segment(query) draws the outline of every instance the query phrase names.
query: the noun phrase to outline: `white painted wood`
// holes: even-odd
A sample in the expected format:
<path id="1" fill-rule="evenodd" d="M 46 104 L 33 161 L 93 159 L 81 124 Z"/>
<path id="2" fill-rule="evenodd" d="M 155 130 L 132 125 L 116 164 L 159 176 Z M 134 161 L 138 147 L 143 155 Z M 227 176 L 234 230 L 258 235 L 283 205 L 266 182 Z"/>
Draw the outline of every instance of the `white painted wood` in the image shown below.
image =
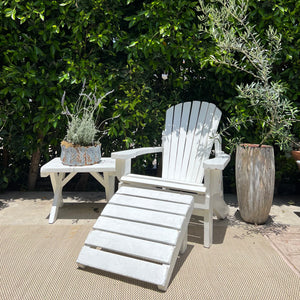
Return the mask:
<path id="1" fill-rule="evenodd" d="M 115 160 L 111 158 L 102 157 L 100 162 L 96 164 L 92 165 L 84 166 L 70 166 L 62 164 L 62 163 L 59 157 L 53 159 L 41 167 L 40 173 L 41 177 L 46 177 L 50 175 L 50 173 L 74 173 L 72 172 L 79 173 L 83 172 L 87 173 L 94 172 L 99 172 L 99 167 L 101 170 L 101 172 L 115 172 L 116 167 L 115 166 Z"/>
<path id="2" fill-rule="evenodd" d="M 127 194 L 130 190 L 134 193 L 141 193 L 144 189 L 144 194 L 148 194 L 148 189 L 134 188 L 122 186 L 123 193 L 119 194 L 119 191 L 115 194 L 105 208 L 95 224 L 94 229 L 88 236 L 77 260 L 78 265 L 82 267 L 88 266 L 115 273 L 129 277 L 152 283 L 157 284 L 158 288 L 165 291 L 168 286 L 179 252 L 185 250 L 187 245 L 187 229 L 189 220 L 193 210 L 193 196 L 189 195 L 185 195 L 185 201 L 189 201 L 189 205 L 173 202 L 168 200 L 154 199 L 150 199 L 146 197 L 140 197 L 141 201 L 148 200 L 151 204 L 165 202 L 168 206 L 172 204 L 175 208 L 168 207 L 172 211 L 188 207 L 188 210 L 184 209 L 185 213 L 181 215 L 129 207 L 114 204 L 124 197 L 129 197 L 138 198 L 135 196 Z M 160 191 L 158 195 L 167 194 L 162 198 L 169 199 L 171 195 L 178 200 L 182 194 Z M 124 217 L 131 220 L 123 220 Z M 161 209 L 165 210 L 166 206 Z M 157 205 L 155 209 L 159 209 Z"/>
<path id="3" fill-rule="evenodd" d="M 62 181 L 62 186 L 65 186 L 76 174 L 74 171 L 73 173 L 69 173 Z"/>
<path id="4" fill-rule="evenodd" d="M 61 183 L 64 178 L 65 174 L 63 172 L 62 174 L 56 173 L 52 173 L 50 176 L 50 178 L 52 186 L 53 192 L 55 192 L 55 190 L 61 186 Z"/>
<path id="5" fill-rule="evenodd" d="M 213 205 L 211 199 L 211 174 L 210 170 L 205 170 L 205 186 L 206 184 L 208 190 L 206 194 L 205 195 L 205 201 L 208 206 L 208 207 L 204 212 L 204 247 L 209 248 L 211 245 L 213 241 Z"/>
<path id="6" fill-rule="evenodd" d="M 171 140 L 170 151 L 168 156 L 163 156 L 170 160 L 169 161 L 168 173 L 167 178 L 170 179 L 174 179 L 175 168 L 177 159 L 178 142 L 179 140 L 181 122 L 182 106 L 183 108 L 182 102 L 174 107 L 174 112 L 172 128 L 171 136 Z"/>
<path id="7" fill-rule="evenodd" d="M 211 104 L 209 104 L 209 106 L 206 117 L 205 123 L 204 128 L 202 134 L 202 140 L 200 141 L 200 145 L 203 145 L 201 149 L 201 160 L 200 162 L 195 169 L 197 169 L 196 179 L 196 182 L 202 182 L 204 175 L 204 173 L 203 162 L 208 159 L 211 153 L 211 150 L 215 141 L 217 129 L 221 118 L 221 112 L 215 105 Z M 205 129 L 208 128 L 208 124 L 210 124 L 210 129 Z M 196 162 L 199 162 L 198 158 Z"/>
<path id="8" fill-rule="evenodd" d="M 149 177 L 141 175 L 135 174 L 129 174 L 131 175 L 123 176 L 121 179 L 122 182 L 130 184 L 134 184 L 142 186 L 153 186 L 171 189 L 182 191 L 198 193 L 205 193 L 206 189 L 205 185 L 200 184 L 196 184 L 169 180 L 157 177 Z"/>
<path id="9" fill-rule="evenodd" d="M 146 240 L 159 242 L 171 245 L 175 245 L 179 235 L 179 230 L 169 228 L 156 226 L 148 224 L 138 223 L 131 221 L 111 218 L 109 217 L 102 216 L 98 219 L 93 227 L 96 230 L 103 230 L 107 231 L 126 235 L 138 238 L 146 239 Z"/>
<path id="10" fill-rule="evenodd" d="M 206 160 L 203 163 L 204 169 L 209 169 L 216 170 L 216 169 L 220 170 L 224 170 L 227 165 L 228 164 L 230 160 L 230 156 L 226 154 L 221 154 L 223 155 L 219 155 L 218 157 Z"/>
<path id="11" fill-rule="evenodd" d="M 173 270 L 180 250 L 184 250 L 185 246 L 184 244 L 185 242 L 186 235 L 188 228 L 188 223 L 190 219 L 192 212 L 193 208 L 191 205 L 191 208 L 184 221 L 184 223 L 181 229 L 178 241 L 177 240 L 176 246 L 174 250 L 169 270 L 166 275 L 165 281 L 163 285 L 158 285 L 158 288 L 162 290 L 166 291 L 167 287 L 168 287 Z"/>
<path id="12" fill-rule="evenodd" d="M 137 238 L 135 238 L 119 234 L 96 230 L 90 232 L 85 242 L 85 245 L 93 247 L 99 247 L 107 251 L 111 251 L 116 252 L 134 257 L 140 258 L 160 263 L 170 264 L 172 256 L 174 250 L 174 246 L 164 244 Z"/>
<path id="13" fill-rule="evenodd" d="M 182 167 L 181 171 L 180 180 L 186 181 L 187 175 L 187 173 L 190 167 L 192 167 L 189 162 L 190 162 L 190 158 L 193 147 L 195 131 L 201 105 L 201 102 L 195 100 L 192 104 L 192 108 L 190 114 L 190 118 L 188 127 L 188 131 L 186 137 L 186 142 L 185 149 L 183 157 Z"/>
<path id="14" fill-rule="evenodd" d="M 180 203 L 191 205 L 193 200 L 193 196 L 192 195 L 175 193 L 164 190 L 163 191 L 154 189 L 147 189 L 129 186 L 124 185 L 118 189 L 118 194 L 131 195 L 139 197 L 144 197 L 153 199 L 157 199 Z"/>
<path id="15" fill-rule="evenodd" d="M 187 192 L 196 193 L 195 198 L 195 209 L 202 211 L 204 216 L 210 205 L 209 201 L 213 201 L 213 212 L 220 218 L 227 217 L 228 209 L 224 201 L 222 181 L 218 179 L 222 175 L 215 176 L 214 170 L 223 170 L 230 160 L 230 156 L 224 154 L 221 148 L 221 138 L 217 133 L 218 126 L 222 113 L 215 105 L 207 102 L 193 101 L 171 107 L 167 110 L 166 115 L 165 129 L 163 133 L 162 141 L 163 155 L 163 163 L 162 178 L 155 178 L 127 173 L 125 177 L 121 177 L 121 186 L 125 184 L 150 190 L 175 190 L 182 193 Z M 203 181 L 205 168 L 212 181 L 216 178 L 216 182 L 212 184 L 209 191 Z M 215 152 L 216 158 L 209 159 L 213 145 L 215 145 Z M 209 197 L 205 196 L 209 193 Z"/>
<path id="16" fill-rule="evenodd" d="M 205 194 L 198 194 L 194 195 L 194 208 L 197 209 L 204 210 L 202 209 L 207 209 L 208 207 L 205 201 Z"/>
<path id="17" fill-rule="evenodd" d="M 117 205 L 113 205 L 107 204 L 102 213 L 103 217 L 104 216 L 134 221 L 152 225 L 163 226 L 170 228 L 180 229 L 184 221 L 184 217 L 179 215 L 171 214 L 162 212 L 152 211 L 141 209 L 122 206 Z"/>
<path id="18" fill-rule="evenodd" d="M 118 179 L 120 180 L 121 177 L 130 173 L 131 171 L 131 159 L 116 159 L 116 173 L 115 173 Z"/>
<path id="19" fill-rule="evenodd" d="M 111 199 L 115 192 L 115 176 L 116 174 L 112 172 L 105 172 L 103 173 L 104 181 L 104 185 L 105 189 L 106 199 L 109 200 Z"/>
<path id="20" fill-rule="evenodd" d="M 49 218 L 49 224 L 50 224 L 54 223 L 57 217 L 59 208 L 62 206 L 63 206 L 62 191 L 63 186 L 62 184 L 63 178 L 64 180 L 65 174 L 63 173 L 51 173 L 50 176 L 54 194 L 53 202 L 50 213 Z"/>
<path id="21" fill-rule="evenodd" d="M 208 131 L 210 125 L 205 123 L 208 110 L 208 109 L 212 109 L 211 108 L 207 102 L 202 102 L 201 107 L 198 118 L 197 123 L 194 134 L 192 147 L 191 152 L 189 158 L 189 167 L 187 171 L 186 181 L 196 182 L 196 176 L 201 163 L 202 163 L 203 152 L 206 147 L 205 142 Z"/>
<path id="22" fill-rule="evenodd" d="M 103 157 L 99 163 L 93 165 L 83 166 L 70 166 L 62 164 L 60 157 L 55 158 L 42 166 L 40 171 L 41 177 L 46 177 L 50 175 L 51 181 L 52 186 L 54 194 L 52 207 L 50 213 L 49 220 L 49 224 L 54 223 L 57 219 L 59 207 L 63 206 L 62 190 L 65 185 L 78 173 L 90 173 L 98 182 L 104 186 L 106 194 L 106 198 L 109 200 L 112 196 L 114 192 L 115 184 L 114 178 L 116 174 L 116 163 L 114 159 L 108 158 Z M 104 173 L 102 175 L 98 173 Z"/>
<path id="23" fill-rule="evenodd" d="M 220 219 L 224 219 L 228 216 L 229 212 L 229 208 L 227 204 L 225 203 L 223 193 L 223 180 L 222 171 L 220 170 L 211 170 L 210 173 L 210 177 L 211 195 L 213 206 L 213 211 L 216 216 Z"/>
<path id="24" fill-rule="evenodd" d="M 211 247 L 213 235 L 213 210 L 220 219 L 227 216 L 228 208 L 223 199 L 223 192 L 222 171 L 229 162 L 230 157 L 222 152 L 221 145 L 221 138 L 216 134 L 221 115 L 221 111 L 213 104 L 197 101 L 193 101 L 171 107 L 166 111 L 166 120 L 162 138 L 162 147 L 135 149 L 111 154 L 116 160 L 116 173 L 120 180 L 120 187 L 117 193 L 112 197 L 94 226 L 94 230 L 87 239 L 86 244 L 98 249 L 83 248 L 79 264 L 93 267 L 157 284 L 159 289 L 163 290 L 167 289 L 178 254 L 184 252 L 187 246 L 187 235 L 188 223 L 194 207 L 204 218 L 204 247 Z M 131 158 L 144 154 L 157 152 L 158 150 L 163 152 L 163 163 L 162 178 L 131 174 Z M 214 144 L 216 158 L 209 159 Z M 156 265 L 153 270 L 149 260 L 154 261 Z M 165 251 L 160 248 L 167 247 Z M 148 276 L 147 272 L 153 273 Z"/>
<path id="25" fill-rule="evenodd" d="M 219 133 L 218 135 L 216 132 L 215 137 L 215 141 L 214 139 L 215 144 L 214 149 L 215 147 L 215 153 L 217 157 L 220 154 L 224 154 L 224 152 L 222 150 L 222 139 Z"/>
<path id="26" fill-rule="evenodd" d="M 114 192 L 115 183 L 114 182 L 115 178 L 115 174 L 111 172 L 103 172 L 103 175 L 99 174 L 101 173 L 94 172 L 89 173 L 105 188 L 106 198 L 108 200 L 113 196 Z"/>
<path id="27" fill-rule="evenodd" d="M 141 148 L 125 150 L 117 152 L 113 152 L 110 156 L 114 159 L 131 159 L 141 155 L 154 153 L 161 152 L 162 152 L 163 148 L 161 147 L 143 147 L 145 148 Z"/>
<path id="28" fill-rule="evenodd" d="M 182 175 L 182 167 L 186 144 L 189 121 L 191 106 L 191 102 L 187 102 L 183 104 L 183 105 L 179 135 L 178 140 L 177 155 L 175 163 L 175 169 L 173 177 L 176 180 L 180 180 Z"/>
<path id="29" fill-rule="evenodd" d="M 182 254 L 186 251 L 187 247 L 188 238 L 188 234 L 187 229 L 183 234 L 183 236 L 179 253 Z"/>
<path id="30" fill-rule="evenodd" d="M 110 200 L 110 204 L 115 204 L 120 205 L 145 209 L 156 211 L 167 212 L 180 215 L 185 215 L 189 209 L 189 205 L 183 204 L 174 203 L 165 201 L 151 199 L 151 198 L 142 197 L 138 197 L 130 195 L 122 195 L 118 194 Z"/>
<path id="31" fill-rule="evenodd" d="M 168 109 L 166 113 L 165 128 L 162 139 L 163 151 L 163 162 L 162 175 L 163 179 L 168 177 L 169 163 L 169 155 L 171 147 L 171 138 L 173 126 L 173 120 L 174 106 L 172 106 L 172 107 Z"/>
<path id="32" fill-rule="evenodd" d="M 102 251 L 97 250 L 86 246 L 84 246 L 81 251 L 77 260 L 78 264 L 95 268 L 110 272 L 116 273 L 124 276 L 148 282 L 157 285 L 165 285 L 165 281 L 166 275 L 169 269 L 169 265 L 162 265 L 133 258 Z"/>

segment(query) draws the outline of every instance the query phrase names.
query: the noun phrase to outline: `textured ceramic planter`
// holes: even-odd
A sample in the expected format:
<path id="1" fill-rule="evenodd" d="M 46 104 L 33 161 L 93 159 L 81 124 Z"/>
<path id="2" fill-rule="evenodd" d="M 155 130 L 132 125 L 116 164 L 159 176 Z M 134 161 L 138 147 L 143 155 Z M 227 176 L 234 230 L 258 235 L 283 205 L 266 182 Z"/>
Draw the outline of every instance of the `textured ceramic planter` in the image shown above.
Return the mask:
<path id="1" fill-rule="evenodd" d="M 73 166 L 78 166 L 91 165 L 99 162 L 101 158 L 101 145 L 91 146 L 83 147 L 85 146 L 75 146 L 72 144 L 65 141 L 64 140 L 61 144 L 61 155 L 60 157 L 63 164 Z"/>
<path id="2" fill-rule="evenodd" d="M 299 171 L 300 169 L 300 150 L 295 150 L 291 151 L 292 156 L 296 162 L 298 166 Z"/>
<path id="3" fill-rule="evenodd" d="M 300 150 L 295 150 L 291 151 L 291 153 L 293 157 L 296 161 L 299 160 L 300 160 Z"/>
<path id="4" fill-rule="evenodd" d="M 264 145 L 261 146 L 249 144 L 244 144 L 237 147 L 236 160 L 236 185 L 239 208 L 242 219 L 247 222 L 255 224 L 263 224 L 267 221 L 273 200 L 275 179 L 275 173 L 274 152 L 273 147 Z"/>

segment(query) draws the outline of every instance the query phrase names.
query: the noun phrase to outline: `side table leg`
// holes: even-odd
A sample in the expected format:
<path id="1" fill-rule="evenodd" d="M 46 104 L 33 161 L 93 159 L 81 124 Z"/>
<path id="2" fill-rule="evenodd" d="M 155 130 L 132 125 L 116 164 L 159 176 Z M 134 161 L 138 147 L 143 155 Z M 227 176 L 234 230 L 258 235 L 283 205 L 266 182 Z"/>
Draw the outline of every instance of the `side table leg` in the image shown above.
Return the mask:
<path id="1" fill-rule="evenodd" d="M 114 194 L 115 190 L 115 175 L 113 174 L 104 172 L 103 174 L 104 178 L 104 184 L 106 196 L 106 200 L 109 201 Z"/>
<path id="2" fill-rule="evenodd" d="M 65 174 L 63 173 L 51 173 L 50 178 L 51 176 L 51 181 L 53 189 L 54 195 L 53 202 L 49 218 L 49 224 L 51 224 L 55 222 L 57 218 L 59 207 L 61 207 L 63 204 L 62 193 L 62 189 L 63 187 L 62 182 L 64 178 Z"/>

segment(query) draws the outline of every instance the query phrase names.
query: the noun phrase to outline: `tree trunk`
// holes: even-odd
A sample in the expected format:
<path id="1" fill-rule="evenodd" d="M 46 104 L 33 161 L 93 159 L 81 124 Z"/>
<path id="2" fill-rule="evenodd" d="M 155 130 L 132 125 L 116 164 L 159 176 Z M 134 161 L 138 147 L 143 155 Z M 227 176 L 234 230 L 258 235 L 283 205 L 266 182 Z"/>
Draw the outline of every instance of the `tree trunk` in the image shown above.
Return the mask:
<path id="1" fill-rule="evenodd" d="M 248 145 L 246 144 L 237 146 L 236 161 L 236 184 L 239 207 L 242 219 L 247 222 L 255 224 L 263 224 L 267 221 L 272 204 L 274 192 L 275 176 L 274 152 L 273 147 L 264 145 L 260 147 L 257 145 Z"/>
<path id="2" fill-rule="evenodd" d="M 4 169 L 8 168 L 9 162 L 9 153 L 8 151 L 4 146 L 2 150 L 3 152 L 3 160 L 2 164 L 3 168 Z"/>
<path id="3" fill-rule="evenodd" d="M 41 155 L 40 148 L 39 148 L 34 152 L 33 153 L 31 158 L 31 162 L 28 177 L 28 189 L 30 190 L 34 190 L 36 185 L 36 183 L 39 173 L 39 164 Z"/>

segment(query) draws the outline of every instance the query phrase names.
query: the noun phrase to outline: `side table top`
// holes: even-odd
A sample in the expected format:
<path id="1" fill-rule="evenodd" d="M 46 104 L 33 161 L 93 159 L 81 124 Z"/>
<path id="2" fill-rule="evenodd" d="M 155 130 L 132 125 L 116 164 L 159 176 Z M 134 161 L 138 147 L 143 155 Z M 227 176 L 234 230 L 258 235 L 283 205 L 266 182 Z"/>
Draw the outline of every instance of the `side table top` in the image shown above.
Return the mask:
<path id="1" fill-rule="evenodd" d="M 99 163 L 91 165 L 83 166 L 70 166 L 62 164 L 60 157 L 56 157 L 44 165 L 42 166 L 40 171 L 41 177 L 46 177 L 51 173 L 55 173 L 59 172 L 70 173 L 74 172 L 78 173 L 103 172 L 115 172 L 116 169 L 115 164 L 115 159 L 110 158 L 106 157 L 102 157 Z"/>

